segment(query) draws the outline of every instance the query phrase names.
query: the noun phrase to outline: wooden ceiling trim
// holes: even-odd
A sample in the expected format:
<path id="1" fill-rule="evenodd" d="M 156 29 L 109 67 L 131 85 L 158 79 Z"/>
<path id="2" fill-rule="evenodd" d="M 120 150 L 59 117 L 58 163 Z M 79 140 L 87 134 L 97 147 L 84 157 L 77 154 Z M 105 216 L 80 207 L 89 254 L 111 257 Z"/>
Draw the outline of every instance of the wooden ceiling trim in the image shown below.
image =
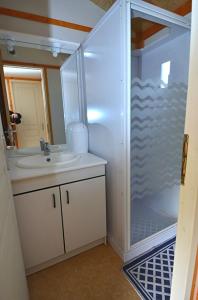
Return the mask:
<path id="1" fill-rule="evenodd" d="M 144 42 L 143 31 L 139 30 L 141 29 L 136 30 L 134 26 L 135 37 L 134 40 L 135 44 L 135 48 L 138 49 L 144 48 Z"/>
<path id="2" fill-rule="evenodd" d="M 61 20 L 51 18 L 35 14 L 25 12 L 16 10 L 10 9 L 4 7 L 0 7 L 0 15 L 6 15 L 6 16 L 18 18 L 36 22 L 53 25 L 71 29 L 85 32 L 89 32 L 93 29 L 90 27 L 86 26 Z"/>
<path id="3" fill-rule="evenodd" d="M 23 66 L 33 68 L 42 68 L 57 69 L 59 70 L 61 66 L 55 65 L 42 64 L 36 63 L 27 62 L 7 60 L 4 60 L 2 61 L 3 65 L 19 66 Z"/>
<path id="4" fill-rule="evenodd" d="M 180 15 L 183 16 L 187 15 L 188 14 L 192 11 L 192 0 L 188 0 L 188 1 L 179 7 L 174 11 L 175 13 Z"/>
<path id="5" fill-rule="evenodd" d="M 153 25 L 149 28 L 144 31 L 143 34 L 143 39 L 145 40 L 147 39 L 158 32 L 166 27 L 166 26 L 158 24 L 155 24 Z"/>
<path id="6" fill-rule="evenodd" d="M 114 4 L 115 0 L 91 0 L 91 2 L 92 2 L 101 8 L 106 11 Z"/>
<path id="7" fill-rule="evenodd" d="M 161 30 L 165 28 L 166 28 L 166 26 L 158 24 L 154 24 L 143 32 L 141 36 L 145 40 L 149 38 Z M 174 13 L 178 14 L 182 16 L 184 16 L 188 14 L 192 11 L 192 1 L 190 0 L 188 0 L 186 3 L 174 10 Z M 136 49 L 140 49 L 137 44 L 136 46 Z M 136 43 L 140 44 L 140 42 L 138 39 Z"/>
<path id="8" fill-rule="evenodd" d="M 5 76 L 3 77 L 7 80 L 13 80 L 28 81 L 32 81 L 41 82 L 42 79 L 41 78 L 37 78 L 31 77 L 33 78 L 29 77 L 24 77 L 10 76 Z"/>
<path id="9" fill-rule="evenodd" d="M 185 9 L 186 3 L 184 2 L 190 2 L 186 5 L 189 5 L 190 8 L 192 6 L 191 3 L 193 1 L 177 0 L 143 0 L 146 2 L 162 8 L 170 11 L 174 11 L 179 5 L 180 7 L 184 6 L 184 14 L 183 14 L 182 9 L 181 7 L 178 12 L 178 13 L 182 15 L 186 15 L 185 14 Z M 115 1 L 116 0 L 89 0 L 101 8 L 105 10 L 107 10 L 112 6 Z"/>

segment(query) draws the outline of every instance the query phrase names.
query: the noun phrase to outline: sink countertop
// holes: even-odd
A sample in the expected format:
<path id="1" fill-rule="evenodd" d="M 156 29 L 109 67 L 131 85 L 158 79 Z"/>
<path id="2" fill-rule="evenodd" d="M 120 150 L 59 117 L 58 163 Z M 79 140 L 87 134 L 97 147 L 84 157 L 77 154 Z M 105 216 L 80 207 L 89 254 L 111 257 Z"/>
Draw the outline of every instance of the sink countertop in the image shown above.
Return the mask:
<path id="1" fill-rule="evenodd" d="M 60 173 L 86 168 L 107 164 L 107 161 L 94 155 L 90 153 L 85 153 L 87 154 L 80 154 L 80 158 L 76 161 L 71 163 L 68 163 L 67 166 L 63 166 L 42 168 L 32 169 L 34 168 L 28 169 L 20 168 L 16 166 L 16 161 L 21 158 L 18 157 L 8 158 L 9 173 L 11 181 L 16 181 L 33 178 L 41 176 L 45 176 L 47 175 Z"/>

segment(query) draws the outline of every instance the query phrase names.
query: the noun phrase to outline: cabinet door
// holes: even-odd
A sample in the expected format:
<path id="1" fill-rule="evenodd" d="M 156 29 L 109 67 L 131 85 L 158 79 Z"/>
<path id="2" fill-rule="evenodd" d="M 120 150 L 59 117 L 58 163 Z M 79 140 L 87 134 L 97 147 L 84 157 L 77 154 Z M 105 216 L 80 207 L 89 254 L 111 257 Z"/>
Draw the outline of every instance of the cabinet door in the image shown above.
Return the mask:
<path id="1" fill-rule="evenodd" d="M 61 197 L 63 213 L 63 219 L 66 251 L 68 252 L 81 247 L 94 241 L 98 239 L 102 238 L 106 236 L 106 208 L 105 185 L 105 177 L 103 176 L 97 178 L 81 181 L 61 186 Z"/>
<path id="2" fill-rule="evenodd" d="M 40 264 L 60 255 L 64 254 L 64 247 L 61 214 L 60 195 L 59 188 L 56 187 L 43 190 L 15 196 L 15 204 L 20 234 L 21 241 L 25 264 L 26 269 Z"/>

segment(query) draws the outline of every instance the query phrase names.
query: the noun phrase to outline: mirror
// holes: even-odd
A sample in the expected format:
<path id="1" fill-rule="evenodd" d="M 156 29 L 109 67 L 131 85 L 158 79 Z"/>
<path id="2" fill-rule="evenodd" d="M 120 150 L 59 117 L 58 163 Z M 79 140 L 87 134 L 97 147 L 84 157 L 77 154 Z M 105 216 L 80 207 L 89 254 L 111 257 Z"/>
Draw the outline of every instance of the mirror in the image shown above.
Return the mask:
<path id="1" fill-rule="evenodd" d="M 45 50 L 15 46 L 13 51 L 9 51 L 5 45 L 0 45 L 1 56 L 3 67 L 6 97 L 5 96 L 8 113 L 8 118 L 11 133 L 7 142 L 7 144 L 20 148 L 38 147 L 41 137 L 51 144 L 66 144 L 64 118 L 64 114 L 61 83 L 60 68 L 69 55 L 61 53 L 57 55 Z M 1 109 L 1 115 L 4 113 Z"/>

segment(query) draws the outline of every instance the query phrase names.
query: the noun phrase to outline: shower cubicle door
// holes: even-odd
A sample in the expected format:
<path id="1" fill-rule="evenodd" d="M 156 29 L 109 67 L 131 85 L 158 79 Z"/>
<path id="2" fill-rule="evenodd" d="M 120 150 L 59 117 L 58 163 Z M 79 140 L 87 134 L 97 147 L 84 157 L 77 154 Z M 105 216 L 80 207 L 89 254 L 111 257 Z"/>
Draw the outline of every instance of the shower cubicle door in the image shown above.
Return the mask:
<path id="1" fill-rule="evenodd" d="M 184 129 L 188 76 L 190 33 L 189 27 L 186 22 L 185 26 L 178 23 L 183 20 L 179 17 L 176 25 L 168 21 L 138 12 L 134 10 L 132 20 L 132 58 L 131 107 L 131 230 L 131 244 L 134 244 L 170 226 L 174 225 L 177 221 L 181 170 L 182 150 Z"/>

